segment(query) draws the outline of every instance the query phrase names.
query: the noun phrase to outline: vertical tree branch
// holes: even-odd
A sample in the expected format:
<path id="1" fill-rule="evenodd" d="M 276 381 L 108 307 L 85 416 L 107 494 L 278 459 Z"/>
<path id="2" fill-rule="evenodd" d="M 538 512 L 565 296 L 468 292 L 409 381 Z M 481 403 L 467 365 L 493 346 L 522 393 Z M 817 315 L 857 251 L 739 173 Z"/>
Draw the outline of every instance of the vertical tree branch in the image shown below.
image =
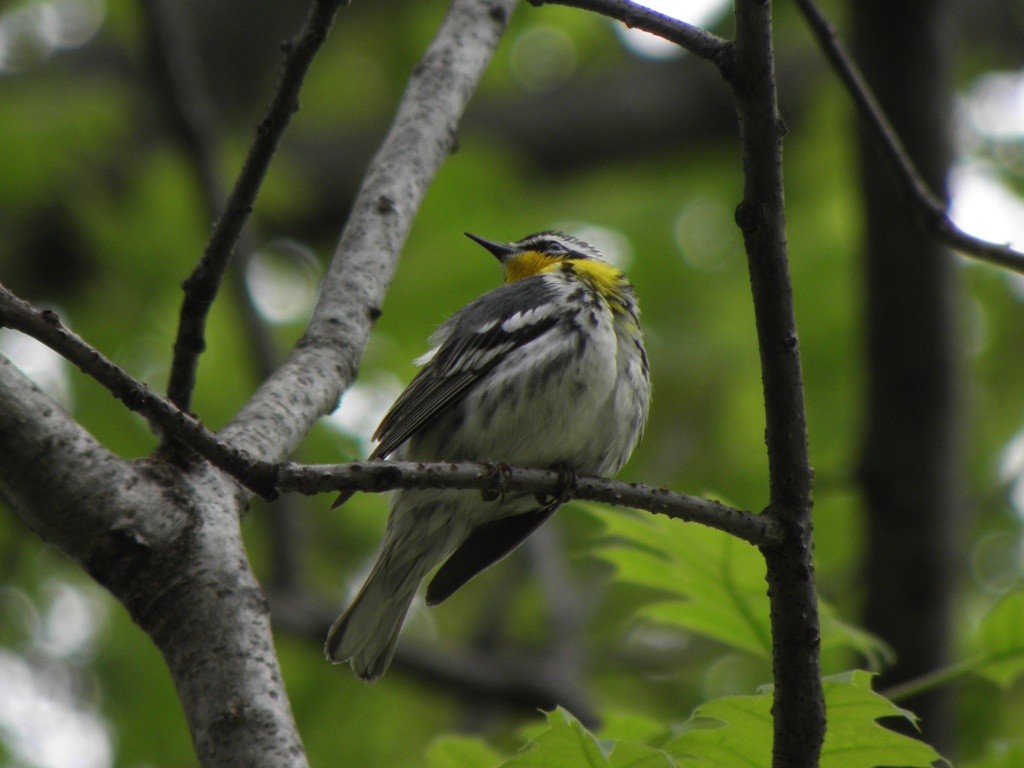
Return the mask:
<path id="1" fill-rule="evenodd" d="M 281 137 L 298 105 L 298 96 L 308 68 L 329 32 L 341 0 L 314 0 L 304 26 L 297 36 L 284 45 L 287 54 L 281 78 L 266 115 L 257 127 L 255 138 L 222 215 L 216 224 L 203 256 L 196 268 L 183 285 L 185 296 L 181 308 L 168 389 L 168 398 L 183 410 L 190 410 L 199 356 L 205 350 L 205 324 L 237 240 L 251 212 L 258 192 Z"/>
<path id="2" fill-rule="evenodd" d="M 455 0 L 436 36 L 409 81 L 387 138 L 371 163 L 322 285 L 320 296 L 307 329 L 283 365 L 264 384 L 222 432 L 225 441 L 270 461 L 282 459 L 296 446 L 315 421 L 336 406 L 340 394 L 354 378 L 374 320 L 379 316 L 384 296 L 393 275 L 399 253 L 431 180 L 454 147 L 457 124 L 505 29 L 516 0 Z"/>
<path id="3" fill-rule="evenodd" d="M 145 35 L 147 42 L 147 71 L 174 137 L 180 145 L 199 185 L 211 220 L 216 220 L 226 206 L 227 195 L 218 172 L 216 154 L 217 139 L 214 126 L 217 121 L 215 104 L 204 77 L 194 35 L 185 22 L 185 7 L 169 0 L 146 0 L 142 3 Z M 248 344 L 257 380 L 265 380 L 281 362 L 272 335 L 256 308 L 245 280 L 245 270 L 260 238 L 251 225 L 239 235 L 236 257 L 230 261 L 228 279 L 238 301 L 240 315 L 237 319 Z M 299 571 L 298 560 L 306 522 L 300 513 L 297 496 L 288 494 L 267 503 L 267 524 L 270 530 L 271 552 L 268 582 L 278 589 L 291 588 Z"/>
<path id="4" fill-rule="evenodd" d="M 802 378 L 786 246 L 781 151 L 784 127 L 777 108 L 772 45 L 771 4 L 765 0 L 737 0 L 734 57 L 726 73 L 733 87 L 740 126 L 744 174 L 744 197 L 735 214 L 746 244 L 759 344 L 765 404 L 770 501 L 765 513 L 783 524 L 789 534 L 780 546 L 765 549 L 773 642 L 774 720 L 773 764 L 776 768 L 817 767 L 824 735 L 825 716 L 819 664 L 819 628 L 812 559 L 811 476 L 808 454 Z"/>

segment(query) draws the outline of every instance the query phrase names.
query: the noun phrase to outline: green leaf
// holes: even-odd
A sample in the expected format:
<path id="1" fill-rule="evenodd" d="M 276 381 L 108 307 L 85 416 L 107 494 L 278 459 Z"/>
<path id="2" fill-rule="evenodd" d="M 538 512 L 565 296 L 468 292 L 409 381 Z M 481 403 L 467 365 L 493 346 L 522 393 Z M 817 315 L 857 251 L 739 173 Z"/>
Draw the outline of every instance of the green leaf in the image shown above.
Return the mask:
<path id="1" fill-rule="evenodd" d="M 665 599 L 643 606 L 636 612 L 638 617 L 677 627 L 713 638 L 733 648 L 765 658 L 771 654 L 769 601 L 766 592 L 764 559 L 755 548 L 736 538 L 705 526 L 684 524 L 664 517 L 584 503 L 583 508 L 605 525 L 594 554 L 616 567 L 618 579 L 665 593 Z M 862 654 L 871 668 L 878 668 L 891 658 L 891 652 L 882 641 L 864 630 L 841 621 L 830 606 L 823 601 L 819 603 L 823 649 L 846 648 Z"/>
<path id="2" fill-rule="evenodd" d="M 877 723 L 878 718 L 900 716 L 914 722 L 914 716 L 871 690 L 871 673 L 858 670 L 823 680 L 828 724 L 820 762 L 821 768 L 873 768 L 880 765 L 895 765 L 928 768 L 941 757 L 930 745 L 887 729 Z M 772 693 L 768 690 L 760 695 L 726 697 L 709 702 L 695 710 L 685 731 L 666 745 L 665 749 L 685 766 L 720 766 L 732 768 L 769 768 L 771 764 L 772 724 L 771 711 Z"/>
<path id="3" fill-rule="evenodd" d="M 668 599 L 646 605 L 636 613 L 640 617 L 697 632 L 753 654 L 768 656 L 771 648 L 768 604 L 764 576 L 764 561 L 753 547 L 735 538 L 699 525 L 687 525 L 665 518 L 618 509 L 612 510 L 595 505 L 584 506 L 606 526 L 595 553 L 615 567 L 619 578 L 623 581 L 664 592 Z"/>
<path id="4" fill-rule="evenodd" d="M 438 739 L 426 750 L 426 768 L 492 768 L 502 762 L 505 757 L 493 749 L 481 738 L 464 736 L 447 735 Z"/>
<path id="5" fill-rule="evenodd" d="M 901 716 L 917 726 L 915 716 L 872 690 L 871 683 L 874 674 L 861 670 L 855 670 L 844 674 L 828 677 L 824 681 L 828 726 L 822 753 L 821 768 L 873 768 L 880 765 L 895 765 L 928 768 L 942 757 L 926 743 L 885 728 L 876 721 L 881 718 Z"/>
<path id="6" fill-rule="evenodd" d="M 528 742 L 523 752 L 502 764 L 502 768 L 575 768 L 582 765 L 591 768 L 611 765 L 598 740 L 583 727 L 581 723 L 565 710 L 559 708 L 547 714 L 549 727 Z"/>
<path id="7" fill-rule="evenodd" d="M 531 740 L 520 754 L 501 764 L 501 768 L 674 768 L 675 764 L 665 752 L 645 745 L 629 742 L 605 742 L 599 740 L 568 712 L 560 708 L 547 714 L 549 727 Z"/>
<path id="8" fill-rule="evenodd" d="M 984 659 L 977 672 L 1003 686 L 1007 687 L 1017 680 L 1024 672 L 1024 590 L 1008 594 L 1000 599 L 982 622 L 978 632 L 978 639 Z"/>

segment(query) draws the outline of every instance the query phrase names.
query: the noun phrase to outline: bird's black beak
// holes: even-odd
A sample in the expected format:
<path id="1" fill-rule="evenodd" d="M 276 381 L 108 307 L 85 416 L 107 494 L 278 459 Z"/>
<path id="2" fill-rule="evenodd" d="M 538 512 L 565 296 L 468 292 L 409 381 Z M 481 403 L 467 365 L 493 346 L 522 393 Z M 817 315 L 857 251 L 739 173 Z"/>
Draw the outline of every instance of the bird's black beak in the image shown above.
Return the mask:
<path id="1" fill-rule="evenodd" d="M 512 245 L 489 240 L 471 233 L 466 232 L 465 235 L 482 246 L 494 255 L 500 262 L 504 263 L 507 258 L 519 252 L 519 249 Z"/>

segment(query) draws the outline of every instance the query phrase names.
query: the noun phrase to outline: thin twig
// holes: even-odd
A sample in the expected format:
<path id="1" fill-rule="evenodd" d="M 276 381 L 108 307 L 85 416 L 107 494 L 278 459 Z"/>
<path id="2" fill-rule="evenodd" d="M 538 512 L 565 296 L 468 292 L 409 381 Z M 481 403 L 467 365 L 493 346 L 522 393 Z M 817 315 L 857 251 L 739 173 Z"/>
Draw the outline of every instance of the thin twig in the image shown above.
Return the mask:
<path id="1" fill-rule="evenodd" d="M 354 379 L 374 321 L 378 318 L 404 242 L 423 199 L 440 166 L 454 148 L 459 121 L 506 28 L 517 0 L 454 0 L 439 30 L 410 78 L 385 141 L 370 164 L 320 288 L 319 297 L 305 332 L 285 361 L 220 432 L 231 443 L 265 459 L 283 459 L 291 453 L 321 416 L 336 408 L 340 395 Z"/>
<path id="2" fill-rule="evenodd" d="M 568 6 L 590 11 L 620 21 L 628 27 L 646 31 L 676 44 L 701 58 L 715 62 L 721 66 L 720 59 L 732 44 L 728 41 L 706 30 L 625 0 L 528 0 L 531 4 L 538 7 L 547 4 Z"/>
<path id="3" fill-rule="evenodd" d="M 752 544 L 767 548 L 775 547 L 782 539 L 782 526 L 764 516 L 738 510 L 715 501 L 673 492 L 668 489 L 604 478 L 584 476 L 576 477 L 567 489 L 565 474 L 556 470 L 509 467 L 488 462 L 439 462 L 435 463 L 376 461 L 333 465 L 302 465 L 287 463 L 280 465 L 276 487 L 281 491 L 297 491 L 306 494 L 351 489 L 377 492 L 399 488 L 441 487 L 459 489 L 477 489 L 487 493 L 526 492 L 550 496 L 560 496 L 640 509 L 689 522 L 697 522 L 726 532 Z"/>
<path id="4" fill-rule="evenodd" d="M 880 695 L 894 702 L 904 701 L 949 684 L 977 670 L 986 660 L 982 657 L 973 657 L 945 666 L 915 678 L 894 685 L 879 691 Z"/>
<path id="5" fill-rule="evenodd" d="M 217 118 L 214 100 L 205 82 L 194 38 L 184 22 L 182 5 L 168 0 L 147 0 L 142 4 L 145 35 L 147 39 L 147 72 L 154 85 L 172 135 L 180 145 L 202 192 L 208 215 L 215 221 L 228 206 L 227 194 L 218 172 L 215 127 Z M 240 232 L 236 249 L 241 258 L 231 260 L 231 282 L 241 306 L 242 321 L 260 380 L 271 374 L 280 362 L 273 340 L 255 307 L 244 280 L 244 266 L 254 249 L 251 223 L 247 231 Z"/>
<path id="6" fill-rule="evenodd" d="M 100 353 L 63 324 L 56 312 L 47 309 L 38 310 L 0 285 L 0 325 L 18 330 L 44 343 L 105 387 L 129 409 L 145 417 L 164 432 L 192 448 L 212 463 L 236 478 L 246 478 L 242 482 L 252 490 L 264 496 L 274 496 L 273 466 L 258 462 L 220 440 L 197 419 L 155 393 Z"/>
<path id="7" fill-rule="evenodd" d="M 0 325 L 16 329 L 41 341 L 109 390 L 117 399 L 236 479 L 240 483 L 268 500 L 282 492 L 295 491 L 307 494 L 353 490 L 378 492 L 400 488 L 440 487 L 498 492 L 525 492 L 569 497 L 643 509 L 677 519 L 705 524 L 736 536 L 762 548 L 774 546 L 782 540 L 782 528 L 765 516 L 751 514 L 711 501 L 659 488 L 594 477 L 575 477 L 567 489 L 565 473 L 553 470 L 512 468 L 481 462 L 423 463 L 381 461 L 335 465 L 304 465 L 261 461 L 219 439 L 198 420 L 150 390 L 65 327 L 56 312 L 36 309 L 0 285 Z"/>
<path id="8" fill-rule="evenodd" d="M 202 258 L 193 273 L 183 284 L 185 294 L 181 309 L 168 390 L 168 398 L 184 410 L 189 410 L 195 383 L 199 356 L 205 348 L 205 324 L 237 240 L 251 212 L 264 177 L 285 129 L 298 106 L 298 96 L 306 73 L 313 59 L 329 32 L 341 0 L 318 0 L 311 5 L 309 16 L 297 36 L 283 45 L 286 55 L 282 74 L 265 116 L 258 125 L 255 138 L 221 216 L 216 223 Z"/>
<path id="9" fill-rule="evenodd" d="M 889 162 L 920 225 L 942 243 L 961 253 L 1024 274 L 1024 254 L 1008 245 L 994 243 L 966 233 L 953 222 L 948 213 L 948 206 L 930 188 L 921 175 L 856 64 L 845 48 L 832 25 L 812 0 L 795 0 L 806 19 L 825 56 L 846 88 L 875 140 Z"/>
<path id="10" fill-rule="evenodd" d="M 144 30 L 147 41 L 146 70 L 152 82 L 172 136 L 180 146 L 202 193 L 209 218 L 215 221 L 226 207 L 227 194 L 217 166 L 216 106 L 204 77 L 194 35 L 185 23 L 184 8 L 171 0 L 147 0 L 142 3 Z M 238 300 L 239 312 L 238 323 L 248 344 L 257 380 L 266 380 L 281 362 L 272 334 L 257 309 L 245 280 L 245 270 L 261 238 L 251 222 L 238 237 L 235 259 L 230 259 L 228 279 Z M 285 495 L 268 504 L 267 522 L 272 532 L 268 582 L 279 587 L 291 585 L 299 571 L 298 565 L 305 520 L 297 508 L 297 496 Z"/>

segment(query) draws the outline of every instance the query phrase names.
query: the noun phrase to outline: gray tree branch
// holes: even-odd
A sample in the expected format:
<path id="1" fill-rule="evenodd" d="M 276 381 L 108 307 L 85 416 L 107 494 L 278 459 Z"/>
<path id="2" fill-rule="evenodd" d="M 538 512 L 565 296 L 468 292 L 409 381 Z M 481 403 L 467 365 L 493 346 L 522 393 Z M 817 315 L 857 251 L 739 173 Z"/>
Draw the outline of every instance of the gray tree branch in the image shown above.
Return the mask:
<path id="1" fill-rule="evenodd" d="M 237 485 L 203 461 L 179 468 L 157 461 L 125 461 L 109 453 L 5 358 L 0 359 L 0 496 L 32 530 L 70 556 L 120 600 L 163 653 L 180 698 L 199 759 L 204 766 L 306 766 L 304 754 L 278 668 L 265 601 L 248 563 L 239 529 Z"/>
<path id="2" fill-rule="evenodd" d="M 364 193 L 343 236 L 311 327 L 288 361 L 217 439 L 197 420 L 148 390 L 64 327 L 56 313 L 37 310 L 0 289 L 0 323 L 23 330 L 45 341 L 100 381 L 132 409 L 145 413 L 180 442 L 199 445 L 214 465 L 182 455 L 164 455 L 142 462 L 123 462 L 102 449 L 67 417 L 4 361 L 0 399 L 0 452 L 20 458 L 4 465 L 0 489 L 12 508 L 46 539 L 64 548 L 119 599 L 162 651 L 179 693 L 199 759 L 204 766 L 304 766 L 306 761 L 277 666 L 265 598 L 250 569 L 239 530 L 239 520 L 248 496 L 220 466 L 241 477 L 254 468 L 272 470 L 262 478 L 274 480 L 275 465 L 255 462 L 227 440 L 278 460 L 291 451 L 316 418 L 330 409 L 353 376 L 370 327 L 416 209 L 435 170 L 451 149 L 455 124 L 498 41 L 513 6 L 511 0 L 486 3 L 456 0 L 403 100 L 394 129 L 369 174 Z M 271 496 L 273 485 L 260 488 L 259 471 L 249 485 Z M 331 9 L 329 3 L 315 2 L 312 15 Z M 185 375 L 180 393 L 191 391 Z"/>
<path id="3" fill-rule="evenodd" d="M 372 161 L 321 287 L 320 296 L 306 331 L 283 365 L 265 382 L 220 434 L 232 445 L 267 460 L 282 460 L 295 448 L 316 420 L 334 408 L 341 394 L 354 378 L 374 320 L 378 317 L 402 247 L 417 210 L 437 170 L 454 148 L 457 124 L 501 37 L 515 4 L 514 0 L 455 0 L 438 33 L 411 78 L 385 142 Z"/>

